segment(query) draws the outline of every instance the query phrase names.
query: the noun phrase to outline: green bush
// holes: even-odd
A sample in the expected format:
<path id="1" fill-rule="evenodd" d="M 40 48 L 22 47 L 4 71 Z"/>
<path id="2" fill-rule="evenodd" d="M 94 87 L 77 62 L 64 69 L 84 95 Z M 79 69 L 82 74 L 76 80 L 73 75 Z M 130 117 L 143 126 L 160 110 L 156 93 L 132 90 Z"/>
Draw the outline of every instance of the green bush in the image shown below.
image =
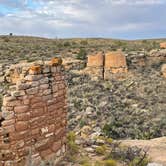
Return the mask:
<path id="1" fill-rule="evenodd" d="M 77 59 L 84 60 L 86 59 L 86 54 L 87 54 L 85 50 L 81 48 L 79 52 L 76 57 Z"/>
<path id="2" fill-rule="evenodd" d="M 115 160 L 109 159 L 110 160 L 105 160 L 104 162 L 104 166 L 116 166 L 117 164 Z"/>
<path id="3" fill-rule="evenodd" d="M 75 142 L 76 137 L 75 133 L 71 131 L 71 132 L 68 133 L 67 137 L 67 141 L 70 142 Z"/>
<path id="4" fill-rule="evenodd" d="M 129 166 L 148 166 L 146 165 L 150 162 L 149 161 L 146 156 L 144 159 L 142 159 L 139 157 L 135 157 L 129 164 Z"/>
<path id="5" fill-rule="evenodd" d="M 88 45 L 88 42 L 85 40 L 84 40 L 79 43 L 82 45 Z"/>
<path id="6" fill-rule="evenodd" d="M 85 156 L 84 158 L 83 156 L 79 162 L 79 164 L 81 164 L 83 166 L 91 166 L 91 165 L 89 157 Z"/>
<path id="7" fill-rule="evenodd" d="M 68 47 L 71 46 L 70 42 L 66 41 L 68 42 L 64 42 L 63 46 L 64 44 L 64 47 Z"/>
<path id="8" fill-rule="evenodd" d="M 107 147 L 104 145 L 100 146 L 96 148 L 96 153 L 100 155 L 105 155 L 106 153 Z"/>
<path id="9" fill-rule="evenodd" d="M 79 149 L 75 142 L 76 138 L 76 136 L 74 132 L 69 132 L 67 136 L 67 143 L 69 151 L 73 154 L 78 152 Z"/>
<path id="10" fill-rule="evenodd" d="M 112 138 L 107 138 L 106 141 L 108 144 L 112 144 L 113 140 Z"/>
<path id="11" fill-rule="evenodd" d="M 3 37 L 4 42 L 9 42 L 10 41 L 8 37 L 6 36 Z"/>
<path id="12" fill-rule="evenodd" d="M 76 138 L 76 136 L 74 132 L 69 132 L 67 136 L 67 143 L 68 151 L 66 156 L 68 159 L 68 160 L 73 162 L 77 159 L 77 155 L 79 151 L 79 147 L 78 146 L 75 142 Z"/>

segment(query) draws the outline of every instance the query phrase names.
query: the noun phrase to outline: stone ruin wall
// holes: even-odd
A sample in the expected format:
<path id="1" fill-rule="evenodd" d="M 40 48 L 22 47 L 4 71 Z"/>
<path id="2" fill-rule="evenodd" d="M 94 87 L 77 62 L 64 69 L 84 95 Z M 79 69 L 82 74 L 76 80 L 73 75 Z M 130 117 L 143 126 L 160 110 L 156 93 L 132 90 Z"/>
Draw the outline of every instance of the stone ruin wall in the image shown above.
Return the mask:
<path id="1" fill-rule="evenodd" d="M 115 52 L 109 52 L 105 54 L 101 53 L 100 53 L 93 55 L 89 55 L 88 58 L 87 66 L 86 70 L 88 74 L 99 79 L 110 79 L 114 73 L 115 74 L 126 73 L 127 71 L 126 57 L 125 56 L 122 52 L 118 51 L 113 51 Z"/>
<path id="2" fill-rule="evenodd" d="M 166 64 L 163 64 L 161 68 L 161 71 L 164 77 L 166 78 Z"/>
<path id="3" fill-rule="evenodd" d="M 162 48 L 166 49 L 166 42 L 162 42 L 161 44 L 160 42 L 160 48 L 161 48 L 164 49 Z"/>
<path id="4" fill-rule="evenodd" d="M 93 78 L 98 79 L 103 79 L 104 75 L 103 76 L 104 72 L 103 74 L 104 70 L 103 66 L 104 64 L 104 56 L 102 52 L 100 52 L 94 55 L 90 55 L 88 56 L 88 60 L 87 64 L 86 71 L 89 75 L 93 75 Z"/>
<path id="5" fill-rule="evenodd" d="M 120 51 L 115 51 L 113 52 L 109 52 L 105 54 L 105 62 L 104 71 L 105 69 L 104 75 L 104 79 L 110 79 L 112 75 L 112 74 L 125 73 L 127 72 L 127 67 L 126 58 L 124 54 Z"/>
<path id="6" fill-rule="evenodd" d="M 12 66 L 6 74 L 6 81 L 10 84 L 9 89 L 4 96 L 0 116 L 0 166 L 28 166 L 30 165 L 37 166 L 43 163 L 41 162 L 51 161 L 55 165 L 58 161 L 64 154 L 66 150 L 66 133 L 67 119 L 66 88 L 65 79 L 63 73 L 63 68 L 60 64 L 58 59 L 54 58 L 51 62 L 45 62 L 41 64 L 20 64 Z"/>

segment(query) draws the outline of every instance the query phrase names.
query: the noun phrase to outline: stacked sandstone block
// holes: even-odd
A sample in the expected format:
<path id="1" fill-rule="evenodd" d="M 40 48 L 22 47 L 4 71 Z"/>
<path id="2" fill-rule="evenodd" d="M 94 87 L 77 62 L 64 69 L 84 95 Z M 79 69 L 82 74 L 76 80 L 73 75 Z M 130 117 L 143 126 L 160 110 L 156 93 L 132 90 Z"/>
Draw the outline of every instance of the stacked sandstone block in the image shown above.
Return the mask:
<path id="1" fill-rule="evenodd" d="M 160 48 L 164 48 L 165 50 L 166 46 L 166 42 L 162 42 L 161 44 L 160 42 Z"/>
<path id="2" fill-rule="evenodd" d="M 112 74 L 122 73 L 126 73 L 127 71 L 127 67 L 126 58 L 124 54 L 120 51 L 115 51 L 113 52 L 109 52 L 105 54 L 105 64 L 104 68 L 105 70 L 104 75 L 104 79 L 111 79 L 109 78 L 113 75 Z"/>
<path id="3" fill-rule="evenodd" d="M 166 78 L 166 64 L 163 64 L 161 68 L 161 71 L 164 77 Z"/>
<path id="4" fill-rule="evenodd" d="M 113 74 L 122 73 L 126 73 L 127 71 L 126 57 L 125 56 L 121 51 L 115 51 L 113 52 L 109 52 L 104 55 L 103 53 L 99 53 L 95 55 L 89 55 L 88 57 L 88 61 L 86 70 L 88 74 L 89 74 L 93 77 L 95 77 L 101 79 L 109 79 L 111 78 Z"/>
<path id="5" fill-rule="evenodd" d="M 22 64 L 12 66 L 6 75 L 6 79 L 10 84 L 9 90 L 7 94 L 3 97 L 2 115 L 0 123 L 0 165 L 7 166 L 27 166 L 32 165 L 36 166 L 40 165 L 43 161 L 52 161 L 55 165 L 58 161 L 64 154 L 66 150 L 66 128 L 67 124 L 66 99 L 66 87 L 63 73 L 63 69 L 61 65 L 61 60 L 55 58 L 50 62 L 46 62 L 39 64 Z"/>
<path id="6" fill-rule="evenodd" d="M 89 55 L 88 58 L 87 66 L 86 70 L 88 74 L 93 75 L 93 78 L 98 79 L 104 78 L 103 77 L 104 68 L 103 70 L 104 60 L 104 56 L 102 52 L 100 52 L 94 55 Z"/>

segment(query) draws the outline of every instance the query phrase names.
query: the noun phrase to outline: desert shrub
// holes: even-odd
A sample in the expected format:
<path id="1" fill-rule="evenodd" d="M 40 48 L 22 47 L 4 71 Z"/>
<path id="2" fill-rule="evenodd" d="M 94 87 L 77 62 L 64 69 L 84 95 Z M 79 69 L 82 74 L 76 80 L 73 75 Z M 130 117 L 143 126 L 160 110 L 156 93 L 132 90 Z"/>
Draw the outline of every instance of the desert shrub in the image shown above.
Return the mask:
<path id="1" fill-rule="evenodd" d="M 67 136 L 67 140 L 70 142 L 75 142 L 76 137 L 75 133 L 71 131 L 72 132 L 69 132 Z"/>
<path id="2" fill-rule="evenodd" d="M 117 51 L 116 45 L 115 47 L 114 45 L 111 49 L 111 51 Z"/>
<path id="3" fill-rule="evenodd" d="M 67 144 L 68 148 L 67 157 L 69 161 L 75 161 L 76 159 L 76 154 L 78 153 L 79 149 L 78 145 L 75 143 L 76 137 L 75 133 L 73 132 L 69 132 L 67 136 Z"/>
<path id="4" fill-rule="evenodd" d="M 86 125 L 86 122 L 85 121 L 81 119 L 80 122 L 79 127 L 80 125 L 80 129 L 81 128 Z"/>
<path id="5" fill-rule="evenodd" d="M 147 165 L 149 162 L 150 161 L 146 158 L 142 159 L 139 157 L 135 157 L 129 164 L 129 166 L 147 166 Z"/>
<path id="6" fill-rule="evenodd" d="M 146 121 L 146 116 L 142 116 L 142 120 L 143 124 L 142 126 L 137 125 L 134 129 L 131 128 L 131 124 L 129 125 L 128 126 L 128 122 L 132 123 L 137 122 L 135 123 L 139 124 L 136 119 L 135 117 L 127 117 L 127 116 L 122 119 L 124 120 L 118 120 L 121 119 L 120 116 L 118 117 L 115 118 L 117 119 L 111 119 L 113 120 L 109 123 L 104 125 L 103 130 L 103 131 L 107 137 L 110 137 L 114 139 L 129 137 L 133 139 L 151 139 L 160 136 L 162 131 L 160 127 L 160 123 L 155 124 L 154 122 L 153 125 L 150 121 Z M 129 126 L 130 128 L 126 127 Z M 119 112 L 121 111 L 119 110 L 118 110 Z M 149 93 L 151 93 L 150 91 Z"/>
<path id="7" fill-rule="evenodd" d="M 104 163 L 104 166 L 116 166 L 117 164 L 115 160 L 109 159 L 110 160 L 106 160 L 102 163 Z"/>
<path id="8" fill-rule="evenodd" d="M 71 46 L 70 42 L 66 41 L 66 43 L 65 41 L 63 45 L 65 46 L 63 47 L 70 47 Z"/>
<path id="9" fill-rule="evenodd" d="M 100 155 L 105 155 L 106 153 L 107 147 L 104 145 L 100 146 L 99 145 L 96 149 L 96 153 Z"/>
<path id="10" fill-rule="evenodd" d="M 125 162 L 128 164 L 126 165 L 133 166 L 146 166 L 149 161 L 147 153 L 147 150 L 144 150 L 135 146 L 136 147 L 131 147 L 121 146 L 120 143 L 114 143 L 116 144 L 112 144 L 111 149 L 112 147 L 111 151 L 106 157 L 107 160 L 112 159 Z"/>
<path id="11" fill-rule="evenodd" d="M 86 163 L 82 164 L 82 166 L 91 166 L 91 164 L 89 163 Z"/>
<path id="12" fill-rule="evenodd" d="M 1 109 L 3 101 L 3 96 L 4 95 L 0 94 L 0 111 L 1 113 Z"/>
<path id="13" fill-rule="evenodd" d="M 102 161 L 96 161 L 94 164 L 94 166 L 103 166 L 103 165 Z"/>
<path id="14" fill-rule="evenodd" d="M 63 45 L 60 41 L 58 44 L 57 42 L 57 47 L 60 48 L 64 47 L 63 46 Z"/>
<path id="15" fill-rule="evenodd" d="M 79 162 L 80 165 L 81 163 L 81 166 L 91 166 L 90 159 L 86 156 L 85 156 L 81 158 Z"/>
<path id="16" fill-rule="evenodd" d="M 6 36 L 4 36 L 3 39 L 4 42 L 9 42 L 10 41 L 8 37 Z"/>
<path id="17" fill-rule="evenodd" d="M 159 49 L 160 48 L 160 44 L 155 41 L 152 42 L 152 47 L 156 49 Z"/>
<path id="18" fill-rule="evenodd" d="M 82 45 L 88 45 L 88 41 L 84 40 L 79 43 Z"/>
<path id="19" fill-rule="evenodd" d="M 144 44 L 147 44 L 148 41 L 146 40 L 142 40 L 143 45 Z"/>
<path id="20" fill-rule="evenodd" d="M 114 42 L 117 47 L 121 47 L 123 44 L 123 42 L 119 40 Z"/>
<path id="21" fill-rule="evenodd" d="M 113 139 L 111 138 L 107 138 L 106 141 L 109 145 L 110 144 L 113 142 Z"/>
<path id="22" fill-rule="evenodd" d="M 81 48 L 79 52 L 76 57 L 77 59 L 84 60 L 86 59 L 86 54 L 87 54 L 85 50 Z"/>
<path id="23" fill-rule="evenodd" d="M 74 41 L 72 41 L 72 44 L 73 46 L 76 45 L 78 44 Z"/>

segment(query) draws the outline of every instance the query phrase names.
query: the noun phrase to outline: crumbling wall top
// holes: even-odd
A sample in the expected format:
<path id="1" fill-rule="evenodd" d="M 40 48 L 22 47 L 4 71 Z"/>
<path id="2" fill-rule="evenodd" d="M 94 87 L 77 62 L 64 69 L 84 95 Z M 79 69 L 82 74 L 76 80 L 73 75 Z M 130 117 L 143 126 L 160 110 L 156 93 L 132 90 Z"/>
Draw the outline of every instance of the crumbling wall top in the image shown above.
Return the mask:
<path id="1" fill-rule="evenodd" d="M 104 56 L 102 52 L 98 52 L 100 53 L 90 55 L 88 56 L 88 60 L 87 67 L 102 67 L 104 62 Z"/>
<path id="2" fill-rule="evenodd" d="M 48 73 L 54 71 L 51 68 L 55 66 L 60 66 L 61 68 L 62 60 L 63 59 L 56 57 L 54 58 L 52 58 L 51 61 L 38 61 L 30 63 L 21 63 L 13 65 L 7 70 L 5 74 L 5 78 L 8 83 L 15 84 L 19 81 L 23 80 L 28 74 L 33 75 Z"/>
<path id="3" fill-rule="evenodd" d="M 120 51 L 115 51 L 111 52 L 107 52 L 105 55 L 105 68 L 114 68 L 127 67 L 125 55 Z"/>

